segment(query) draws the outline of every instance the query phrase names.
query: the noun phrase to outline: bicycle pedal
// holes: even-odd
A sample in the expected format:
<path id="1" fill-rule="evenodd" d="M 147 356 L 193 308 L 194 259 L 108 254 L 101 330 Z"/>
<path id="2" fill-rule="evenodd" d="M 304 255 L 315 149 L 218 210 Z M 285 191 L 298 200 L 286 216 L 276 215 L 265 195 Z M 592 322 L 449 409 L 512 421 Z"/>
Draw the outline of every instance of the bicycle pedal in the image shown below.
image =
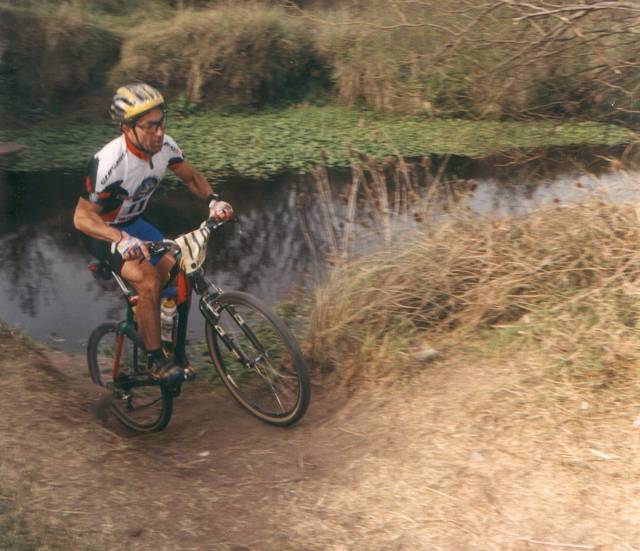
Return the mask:
<path id="1" fill-rule="evenodd" d="M 186 381 L 190 382 L 194 380 L 195 380 L 197 375 L 195 370 L 191 367 L 188 367 L 184 369 L 184 381 Z"/>
<path id="2" fill-rule="evenodd" d="M 127 401 L 131 398 L 131 395 L 127 392 L 121 389 L 115 388 L 113 390 L 113 397 L 120 400 Z"/>

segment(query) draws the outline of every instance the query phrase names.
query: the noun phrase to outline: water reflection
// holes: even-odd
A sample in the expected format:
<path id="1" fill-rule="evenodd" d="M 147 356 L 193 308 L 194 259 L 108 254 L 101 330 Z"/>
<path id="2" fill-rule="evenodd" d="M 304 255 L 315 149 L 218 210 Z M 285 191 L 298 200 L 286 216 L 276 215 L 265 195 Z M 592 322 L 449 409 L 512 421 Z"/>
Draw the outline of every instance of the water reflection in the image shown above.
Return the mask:
<path id="1" fill-rule="evenodd" d="M 113 283 L 96 282 L 86 269 L 88 258 L 80 234 L 74 230 L 71 219 L 83 175 L 79 173 L 20 174 L 0 172 L 0 250 L 3 258 L 0 264 L 0 318 L 22 328 L 32 337 L 75 351 L 83 350 L 91 329 L 103 321 L 120 319 L 124 310 Z M 303 287 L 319 276 L 324 248 L 324 221 L 311 176 L 285 176 L 268 183 L 233 182 L 226 186 L 225 196 L 236 208 L 243 223 L 229 226 L 212 238 L 206 266 L 207 273 L 224 288 L 250 291 L 270 302 L 291 296 L 292 290 Z M 573 201 L 602 188 L 615 199 L 637 198 L 638 172 L 600 172 L 596 177 L 578 169 L 550 174 L 533 186 L 529 171 L 512 171 L 507 185 L 499 169 L 493 174 L 480 163 L 473 172 L 469 166 L 453 167 L 451 172 L 464 179 L 464 186 L 475 189 L 464 200 L 474 211 L 499 216 L 518 216 L 542 204 Z M 190 230 L 199 224 L 206 213 L 206 207 L 184 189 L 156 193 L 148 212 L 148 218 L 171 237 Z M 344 193 L 350 180 L 349 172 L 331 173 L 335 209 L 340 220 L 345 217 Z M 202 337 L 202 324 L 194 306 L 192 336 Z M 315 245 L 311 252 L 305 239 L 305 230 Z M 361 220 L 360 229 L 365 228 L 367 220 Z"/>
<path id="2" fill-rule="evenodd" d="M 0 245 L 4 259 L 0 266 L 0 318 L 20 327 L 36 339 L 55 343 L 67 350 L 83 350 L 91 328 L 107 319 L 120 319 L 123 308 L 113 284 L 95 281 L 85 267 L 89 258 L 84 248 L 82 237 L 73 227 L 72 218 L 82 173 L 14 174 L 0 172 Z M 295 287 L 305 284 L 305 277 L 310 270 L 308 253 L 300 231 L 295 208 L 297 193 L 308 183 L 303 176 L 263 184 L 236 184 L 227 186 L 225 197 L 236 207 L 242 222 L 227 227 L 212 238 L 206 266 L 207 273 L 222 287 L 250 291 L 270 303 L 287 297 Z M 195 228 L 206 215 L 206 207 L 184 189 L 157 192 L 148 211 L 148 218 L 171 237 Z M 200 314 L 194 313 L 192 331 L 201 336 Z"/>

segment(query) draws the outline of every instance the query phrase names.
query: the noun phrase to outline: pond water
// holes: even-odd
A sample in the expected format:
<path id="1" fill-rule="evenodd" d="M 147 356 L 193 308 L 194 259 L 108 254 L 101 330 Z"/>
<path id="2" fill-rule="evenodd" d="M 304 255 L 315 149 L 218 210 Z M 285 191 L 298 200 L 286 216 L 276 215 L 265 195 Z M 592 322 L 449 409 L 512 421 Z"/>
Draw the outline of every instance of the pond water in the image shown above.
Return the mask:
<path id="1" fill-rule="evenodd" d="M 89 258 L 80 235 L 72 226 L 72 215 L 83 174 L 75 172 L 29 173 L 0 172 L 0 319 L 18 327 L 33 338 L 69 351 L 82 352 L 93 327 L 106 320 L 120 320 L 123 314 L 123 303 L 114 283 L 96 282 L 86 268 Z M 235 207 L 242 220 L 211 239 L 206 272 L 222 288 L 250 291 L 269 303 L 291 298 L 309 288 L 318 276 L 319 262 L 307 245 L 309 235 L 322 247 L 324 233 L 321 211 L 313 194 L 313 178 L 290 174 L 265 183 L 234 182 L 225 186 L 224 195 Z M 527 171 L 495 177 L 486 165 L 479 165 L 464 176 L 475 178 L 474 190 L 465 200 L 472 209 L 484 214 L 513 217 L 545 203 L 574 201 L 599 189 L 618 200 L 636 197 L 635 182 L 640 182 L 640 171 L 601 172 L 597 177 L 575 169 L 556 173 L 536 183 Z M 200 203 L 182 188 L 156 192 L 148 210 L 148 219 L 157 224 L 169 238 L 194 228 L 207 212 Z M 335 172 L 330 177 L 338 217 L 345 209 L 341 196 L 350 180 L 348 172 Z M 191 338 L 202 338 L 202 321 L 194 306 L 191 322 Z M 305 204 L 305 217 L 301 216 L 301 202 Z"/>

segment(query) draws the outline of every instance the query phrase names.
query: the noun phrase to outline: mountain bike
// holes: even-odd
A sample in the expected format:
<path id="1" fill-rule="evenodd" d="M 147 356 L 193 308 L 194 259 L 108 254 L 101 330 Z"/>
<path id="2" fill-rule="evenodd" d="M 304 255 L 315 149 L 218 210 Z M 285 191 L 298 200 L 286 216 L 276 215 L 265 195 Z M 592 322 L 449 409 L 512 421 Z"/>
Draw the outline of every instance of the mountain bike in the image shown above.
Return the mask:
<path id="1" fill-rule="evenodd" d="M 163 240 L 148 244 L 150 255 L 159 255 L 169 252 L 175 256 L 179 266 L 177 291 L 178 319 L 171 343 L 162 343 L 166 353 L 170 354 L 185 343 L 189 308 L 193 290 L 199 297 L 199 310 L 205 319 L 205 337 L 208 357 L 222 383 L 240 405 L 264 422 L 280 426 L 289 426 L 300 420 L 307 410 L 310 399 L 310 386 L 308 370 L 295 337 L 282 320 L 260 300 L 248 293 L 234 291 L 224 292 L 204 275 L 203 265 L 209 236 L 225 224 L 207 219 L 200 227 L 173 240 Z M 174 398 L 180 395 L 182 386 L 188 379 L 170 383 L 154 381 L 147 369 L 146 352 L 135 321 L 136 295 L 134 290 L 105 263 L 95 260 L 88 266 L 97 279 L 115 279 L 126 302 L 126 317 L 123 321 L 102 323 L 91 333 L 87 348 L 88 365 L 92 380 L 110 393 L 111 409 L 117 419 L 131 429 L 141 432 L 159 431 L 166 427 L 172 416 Z"/>

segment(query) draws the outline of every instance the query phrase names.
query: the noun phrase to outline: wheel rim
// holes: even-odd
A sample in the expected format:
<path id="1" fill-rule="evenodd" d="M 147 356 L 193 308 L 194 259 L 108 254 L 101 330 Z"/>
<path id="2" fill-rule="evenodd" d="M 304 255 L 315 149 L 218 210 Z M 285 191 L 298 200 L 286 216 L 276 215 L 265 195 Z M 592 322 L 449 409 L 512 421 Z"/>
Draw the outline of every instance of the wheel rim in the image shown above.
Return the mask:
<path id="1" fill-rule="evenodd" d="M 126 424 L 137 430 L 151 429 L 163 418 L 166 406 L 163 389 L 158 385 L 152 385 L 133 387 L 128 383 L 136 374 L 136 363 L 144 361 L 143 353 L 132 340 L 123 335 L 117 335 L 115 327 L 105 333 L 99 341 L 97 347 L 96 361 L 101 384 L 113 392 L 112 405 L 114 413 Z M 116 380 L 114 382 L 114 364 L 119 351 L 119 367 Z"/>
<path id="2" fill-rule="evenodd" d="M 273 418 L 284 418 L 291 415 L 298 407 L 301 396 L 301 384 L 296 365 L 297 358 L 281 334 L 268 318 L 254 307 L 236 302 L 222 308 L 217 326 L 211 328 L 216 355 L 229 390 L 244 404 L 256 413 Z M 223 338 L 232 339 L 245 361 L 236 357 L 224 342 Z"/>

